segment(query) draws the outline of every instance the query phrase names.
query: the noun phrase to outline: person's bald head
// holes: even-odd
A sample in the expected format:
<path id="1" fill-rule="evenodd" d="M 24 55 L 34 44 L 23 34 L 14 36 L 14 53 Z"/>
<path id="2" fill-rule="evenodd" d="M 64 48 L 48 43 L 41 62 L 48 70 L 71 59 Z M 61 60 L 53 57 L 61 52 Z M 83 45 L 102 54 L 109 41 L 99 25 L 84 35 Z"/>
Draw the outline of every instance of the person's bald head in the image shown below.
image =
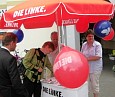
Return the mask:
<path id="1" fill-rule="evenodd" d="M 58 45 L 58 32 L 55 31 L 51 33 L 51 40 L 53 43 L 55 47 L 56 49 Z"/>

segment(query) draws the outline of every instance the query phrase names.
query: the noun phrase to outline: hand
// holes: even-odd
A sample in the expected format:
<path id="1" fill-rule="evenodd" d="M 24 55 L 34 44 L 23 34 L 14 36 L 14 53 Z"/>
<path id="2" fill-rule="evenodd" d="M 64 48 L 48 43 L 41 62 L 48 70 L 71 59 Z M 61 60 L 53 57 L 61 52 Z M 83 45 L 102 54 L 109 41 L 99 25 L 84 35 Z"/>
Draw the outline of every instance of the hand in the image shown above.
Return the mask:
<path id="1" fill-rule="evenodd" d="M 38 70 L 38 72 L 42 72 L 44 70 L 40 67 Z"/>

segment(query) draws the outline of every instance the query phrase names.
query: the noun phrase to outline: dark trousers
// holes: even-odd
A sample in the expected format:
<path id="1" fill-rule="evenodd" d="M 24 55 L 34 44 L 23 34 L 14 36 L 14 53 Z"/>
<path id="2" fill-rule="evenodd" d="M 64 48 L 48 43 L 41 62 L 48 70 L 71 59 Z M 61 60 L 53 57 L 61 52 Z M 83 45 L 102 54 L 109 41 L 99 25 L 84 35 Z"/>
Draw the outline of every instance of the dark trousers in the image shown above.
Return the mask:
<path id="1" fill-rule="evenodd" d="M 32 97 L 33 94 L 33 97 L 41 97 L 41 91 L 42 85 L 41 87 L 41 82 L 39 80 L 39 83 L 34 82 L 30 81 L 26 76 L 24 79 L 24 84 L 27 90 L 28 90 L 29 96 L 30 97 Z"/>
<path id="2" fill-rule="evenodd" d="M 2 86 L 2 91 L 0 88 L 0 97 L 25 97 L 25 96 L 17 94 L 13 89 L 10 88 L 12 87 L 8 87 Z"/>

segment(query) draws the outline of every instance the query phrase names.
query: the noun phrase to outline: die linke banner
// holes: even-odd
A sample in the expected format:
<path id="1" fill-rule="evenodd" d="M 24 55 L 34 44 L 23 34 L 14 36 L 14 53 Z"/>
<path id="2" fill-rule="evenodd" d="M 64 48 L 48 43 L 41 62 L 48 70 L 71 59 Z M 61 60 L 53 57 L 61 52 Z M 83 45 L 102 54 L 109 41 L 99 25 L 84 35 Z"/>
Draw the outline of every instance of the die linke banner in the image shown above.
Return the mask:
<path id="1" fill-rule="evenodd" d="M 19 29 L 21 27 L 22 23 L 21 21 L 15 22 L 6 22 L 4 20 L 4 22 L 3 28 L 7 28 L 11 29 L 9 28 L 15 29 Z M 65 25 L 67 25 L 76 24 L 79 19 L 69 19 L 67 20 L 62 20 L 62 24 Z"/>
<path id="2" fill-rule="evenodd" d="M 22 23 L 22 21 L 17 21 L 19 22 L 15 21 L 17 22 L 13 21 L 15 22 L 8 22 L 4 21 L 4 18 L 1 18 L 0 22 L 1 26 L 0 24 L 0 29 L 19 29 L 21 27 Z"/>
<path id="3" fill-rule="evenodd" d="M 31 18 L 35 17 L 48 15 L 50 13 L 51 14 L 54 12 L 50 12 L 53 10 L 49 9 L 46 10 L 46 6 L 35 6 L 37 7 L 32 7 L 25 9 L 18 10 L 14 11 L 9 14 L 6 13 L 5 16 L 6 21 L 10 21 L 24 19 Z M 8 20 L 7 16 L 9 15 L 10 20 Z"/>
<path id="4" fill-rule="evenodd" d="M 12 28 L 10 27 L 15 28 L 19 28 L 19 23 L 11 22 L 7 22 L 5 23 L 4 24 L 4 28 Z"/>
<path id="5" fill-rule="evenodd" d="M 41 28 L 47 27 L 51 27 L 55 21 L 58 26 L 76 24 L 77 22 L 77 27 L 79 28 L 84 21 L 85 20 L 87 21 L 85 29 L 86 28 L 87 28 L 88 23 L 91 22 L 96 22 L 103 19 L 106 20 L 110 19 L 113 12 L 113 4 L 112 4 L 108 2 L 102 1 L 104 0 L 99 0 L 99 2 L 96 1 L 98 0 L 81 0 L 83 1 L 79 0 L 75 1 L 76 0 L 52 0 L 54 1 L 48 0 L 28 0 L 26 1 L 21 3 L 10 9 L 6 12 L 4 14 L 4 21 L 7 22 L 6 27 L 10 26 L 13 27 L 19 27 L 22 23 L 26 29 Z M 81 28 L 80 30 L 77 32 L 81 32 Z M 105 10 L 105 8 L 107 9 L 109 10 Z M 18 24 L 16 23 L 17 21 L 18 23 Z M 83 30 L 82 32 L 84 32 Z"/>
<path id="6" fill-rule="evenodd" d="M 19 17 L 23 18 L 22 17 L 30 16 L 33 15 L 31 16 L 35 15 L 39 15 L 39 12 L 41 14 L 46 12 L 47 14 L 46 8 L 45 10 L 45 6 L 40 6 L 36 7 L 33 7 L 28 9 L 24 9 L 16 11 L 13 13 L 13 18 Z"/>
<path id="7" fill-rule="evenodd" d="M 41 16 L 43 12 L 44 15 L 49 13 L 51 11 L 49 10 L 50 11 L 46 10 L 45 6 L 39 6 L 37 7 L 33 7 L 26 9 L 19 10 L 15 11 L 14 12 L 12 15 L 12 17 L 10 17 L 11 15 L 8 16 L 12 19 L 10 20 L 15 20 L 17 17 L 19 21 L 14 21 L 10 22 L 9 20 L 8 23 L 6 19 L 6 21 L 4 20 L 4 23 L 3 28 L 13 28 L 17 29 L 20 28 L 20 27 L 22 23 L 20 19 L 23 19 L 21 18 L 25 19 L 29 17 L 34 18 L 34 16 L 38 17 L 37 16 L 39 17 L 39 14 Z M 76 24 L 78 20 L 79 19 L 68 19 L 66 20 L 62 20 L 62 24 L 64 25 L 68 25 L 69 23 L 69 25 L 74 24 Z M 3 18 L 5 19 L 7 18 Z"/>
<path id="8" fill-rule="evenodd" d="M 45 6 L 40 6 L 38 7 L 34 7 L 27 9 L 19 10 L 14 12 L 13 15 L 13 19 L 18 18 L 22 18 L 20 19 L 25 18 L 29 17 L 28 16 L 30 17 L 39 16 L 37 15 L 42 16 L 42 12 L 44 16 L 48 14 L 49 14 L 50 11 L 51 10 L 47 11 L 49 10 L 46 10 Z M 65 19 L 67 20 L 62 20 L 63 24 L 66 24 L 64 25 L 69 24 L 76 24 L 78 20 L 79 19 Z"/>
<path id="9" fill-rule="evenodd" d="M 49 10 L 47 13 L 47 9 L 46 11 L 45 6 L 40 6 L 38 7 L 34 7 L 27 9 L 20 10 L 16 11 L 14 11 L 13 16 L 11 18 L 12 20 L 16 20 L 14 19 L 19 18 L 18 21 L 21 17 L 21 20 L 23 18 L 24 19 L 28 18 L 28 16 L 32 18 L 34 18 L 35 15 L 36 17 L 40 14 L 44 13 L 44 15 L 50 12 Z M 17 22 L 5 22 L 4 27 L 5 28 L 20 28 L 21 24 L 21 22 L 17 21 L 19 22 L 15 21 Z M 76 24 L 79 19 L 65 19 L 67 20 L 62 20 L 62 23 L 63 25 L 67 25 Z"/>

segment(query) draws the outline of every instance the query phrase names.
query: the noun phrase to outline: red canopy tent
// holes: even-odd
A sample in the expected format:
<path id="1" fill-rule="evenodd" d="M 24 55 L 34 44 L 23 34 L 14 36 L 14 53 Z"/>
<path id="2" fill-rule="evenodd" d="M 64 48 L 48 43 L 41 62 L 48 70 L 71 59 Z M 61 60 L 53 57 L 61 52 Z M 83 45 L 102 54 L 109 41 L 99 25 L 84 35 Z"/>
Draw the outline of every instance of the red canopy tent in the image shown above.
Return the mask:
<path id="1" fill-rule="evenodd" d="M 10 22 L 6 22 L 3 17 L 1 17 L 0 24 L 0 29 L 19 29 L 21 27 L 22 23 L 22 22 L 20 21 L 16 22 L 18 21 L 14 22 L 16 21 Z"/>
<path id="2" fill-rule="evenodd" d="M 17 5 L 4 13 L 1 22 L 2 20 L 2 24 L 1 28 L 6 28 L 11 29 L 13 28 L 18 29 L 23 24 L 26 29 L 40 28 L 47 27 L 51 27 L 55 21 L 58 26 L 75 24 L 78 30 L 84 29 L 89 26 L 87 25 L 90 23 L 94 23 L 101 20 L 110 20 L 113 14 L 114 10 L 114 6 L 113 4 L 103 0 L 51 0 L 28 0 L 24 2 L 18 5 Z"/>

